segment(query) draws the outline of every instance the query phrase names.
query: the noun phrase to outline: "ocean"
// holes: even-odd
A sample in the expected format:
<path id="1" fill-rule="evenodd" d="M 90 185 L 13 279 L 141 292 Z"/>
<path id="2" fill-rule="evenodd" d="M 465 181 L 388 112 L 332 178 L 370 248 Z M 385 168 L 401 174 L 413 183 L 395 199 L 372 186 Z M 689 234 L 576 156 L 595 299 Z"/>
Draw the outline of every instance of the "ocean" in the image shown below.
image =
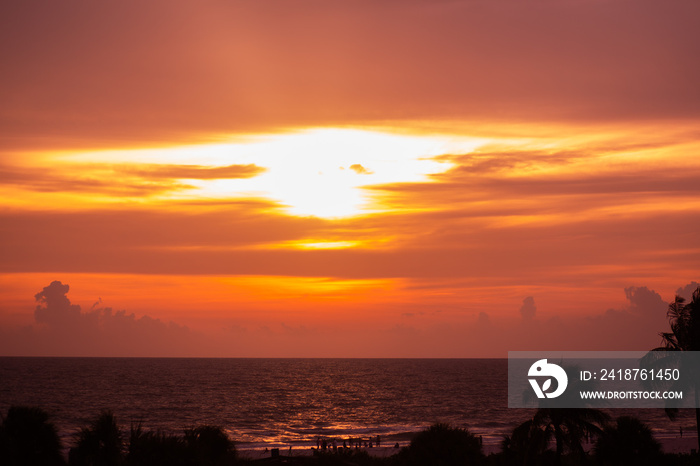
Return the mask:
<path id="1" fill-rule="evenodd" d="M 0 414 L 13 405 L 39 406 L 49 412 L 66 447 L 71 445 L 78 429 L 87 425 L 103 410 L 112 410 L 125 434 L 131 425 L 141 423 L 143 428 L 181 434 L 183 429 L 202 424 L 220 425 L 241 449 L 304 447 L 315 446 L 317 437 L 344 439 L 382 436 L 382 445 L 407 444 L 415 433 L 436 422 L 443 422 L 466 428 L 483 438 L 484 445 L 493 451 L 505 435 L 532 416 L 534 410 L 507 408 L 507 359 L 219 359 L 153 358 L 0 358 Z M 683 411 L 679 420 L 670 422 L 663 410 L 609 410 L 612 416 L 633 415 L 650 424 L 657 437 L 676 436 L 681 426 L 688 433 L 695 429 L 692 409 Z"/>

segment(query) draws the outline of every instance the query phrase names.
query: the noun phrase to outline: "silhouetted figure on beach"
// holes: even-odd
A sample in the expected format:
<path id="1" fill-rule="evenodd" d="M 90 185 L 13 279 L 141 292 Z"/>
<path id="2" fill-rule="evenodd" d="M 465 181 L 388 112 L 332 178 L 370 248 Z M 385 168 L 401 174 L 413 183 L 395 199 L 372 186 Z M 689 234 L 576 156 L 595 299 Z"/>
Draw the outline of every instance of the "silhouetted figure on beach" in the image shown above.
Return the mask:
<path id="1" fill-rule="evenodd" d="M 378 448 L 381 446 L 381 440 L 380 435 L 377 435 L 376 444 Z"/>

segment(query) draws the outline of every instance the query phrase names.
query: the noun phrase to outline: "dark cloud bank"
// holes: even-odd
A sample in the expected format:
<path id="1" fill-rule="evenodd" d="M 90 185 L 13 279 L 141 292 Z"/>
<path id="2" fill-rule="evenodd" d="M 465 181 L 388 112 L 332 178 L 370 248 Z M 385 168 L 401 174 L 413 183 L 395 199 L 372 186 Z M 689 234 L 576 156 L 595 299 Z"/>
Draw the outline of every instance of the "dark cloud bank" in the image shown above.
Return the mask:
<path id="1" fill-rule="evenodd" d="M 669 330 L 667 312 L 669 304 L 657 292 L 646 287 L 631 286 L 624 289 L 627 305 L 619 309 L 610 309 L 598 314 L 570 317 L 563 314 L 541 319 L 538 315 L 534 296 L 529 296 L 523 299 L 523 303 L 519 310 L 520 318 L 514 318 L 507 322 L 499 321 L 483 311 L 479 314 L 474 329 L 465 333 L 465 340 L 471 338 L 474 343 L 482 344 L 486 342 L 492 346 L 503 350 L 503 358 L 507 350 L 554 350 L 644 351 L 660 345 L 661 341 L 660 333 Z M 675 294 L 689 300 L 693 292 L 700 284 L 694 281 L 676 290 Z"/>
<path id="2" fill-rule="evenodd" d="M 34 296 L 37 303 L 34 314 L 36 324 L 8 332 L 5 336 L 5 344 L 0 346 L 1 354 L 20 355 L 82 356 L 183 356 L 191 354 L 200 337 L 186 327 L 172 322 L 167 323 L 146 315 L 137 318 L 134 314 L 127 314 L 125 310 L 115 311 L 109 307 L 103 307 L 100 299 L 88 311 L 83 312 L 80 305 L 72 304 L 68 297 L 69 285 L 58 281 L 54 281 Z"/>
<path id="3" fill-rule="evenodd" d="M 646 287 L 630 287 L 623 289 L 629 304 L 620 309 L 610 309 L 597 315 L 572 317 L 564 315 L 540 318 L 534 296 L 525 297 L 518 316 L 515 311 L 511 316 L 492 316 L 481 311 L 471 325 L 437 325 L 422 327 L 413 319 L 421 319 L 423 314 L 404 313 L 402 318 L 411 318 L 411 325 L 400 323 L 392 329 L 367 328 L 362 331 L 339 328 L 321 330 L 314 327 L 295 327 L 281 323 L 270 323 L 272 328 L 242 328 L 219 335 L 204 335 L 172 322 L 166 322 L 146 316 L 139 317 L 103 306 L 99 300 L 86 312 L 68 298 L 69 285 L 55 281 L 36 294 L 35 325 L 0 331 L 0 355 L 23 356 L 142 356 L 307 357 L 366 357 L 368 348 L 374 357 L 505 357 L 510 350 L 647 350 L 660 344 L 659 332 L 668 331 L 667 304 L 657 292 Z M 676 294 L 687 299 L 700 284 L 693 282 L 676 290 Z"/>

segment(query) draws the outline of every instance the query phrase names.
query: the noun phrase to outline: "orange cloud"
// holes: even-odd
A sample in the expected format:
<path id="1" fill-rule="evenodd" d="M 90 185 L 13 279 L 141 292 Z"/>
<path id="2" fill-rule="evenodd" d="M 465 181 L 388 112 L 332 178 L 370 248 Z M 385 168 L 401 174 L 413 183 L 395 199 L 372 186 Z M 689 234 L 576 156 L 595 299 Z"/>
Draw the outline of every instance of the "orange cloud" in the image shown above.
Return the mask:
<path id="1" fill-rule="evenodd" d="M 195 179 L 204 180 L 250 178 L 256 176 L 267 170 L 263 167 L 259 167 L 253 164 L 239 165 L 232 165 L 221 167 L 211 167 L 196 165 L 149 164 L 143 164 L 139 165 L 122 167 L 114 167 L 116 172 L 133 175 L 148 179 L 158 178 L 179 179 Z"/>
<path id="2" fill-rule="evenodd" d="M 140 197 L 172 191 L 191 189 L 196 187 L 177 181 L 182 179 L 201 180 L 238 179 L 250 178 L 265 172 L 264 168 L 251 164 L 220 167 L 212 167 L 193 165 L 155 164 L 123 165 L 65 165 L 57 164 L 50 170 L 44 167 L 0 166 L 0 180 L 4 185 L 32 191 L 50 192 L 101 193 L 114 196 Z"/>
<path id="3" fill-rule="evenodd" d="M 193 188 L 193 186 L 171 180 L 155 182 L 150 180 L 115 178 L 114 173 L 90 175 L 83 174 L 81 171 L 65 173 L 60 170 L 48 171 L 44 168 L 12 167 L 0 167 L 0 181 L 5 185 L 5 189 L 12 187 L 23 190 L 34 191 L 42 193 L 99 193 L 117 197 L 142 197 L 166 192 Z"/>
<path id="4" fill-rule="evenodd" d="M 349 167 L 349 168 L 358 174 L 370 174 L 372 173 L 360 164 L 354 164 Z"/>
<path id="5" fill-rule="evenodd" d="M 573 140 L 542 138 L 526 143 L 500 143 L 465 154 L 439 156 L 453 163 L 453 169 L 431 176 L 432 183 L 397 182 L 363 187 L 382 212 L 333 220 L 285 215 L 275 202 L 227 199 L 214 202 L 166 200 L 137 208 L 117 207 L 98 211 L 62 212 L 59 204 L 51 211 L 11 211 L 0 214 L 5 227 L 0 234 L 5 251 L 2 272 L 37 272 L 55 270 L 66 272 L 296 276 L 303 277 L 443 279 L 452 278 L 493 280 L 573 286 L 587 280 L 612 280 L 621 287 L 654 277 L 651 286 L 681 281 L 697 273 L 698 246 L 689 231 L 698 231 L 699 188 L 695 182 L 700 166 L 685 154 L 695 147 L 692 138 L 677 139 L 676 133 L 660 134 L 636 144 L 618 143 L 632 130 L 603 138 L 582 134 Z M 172 175 L 181 168 L 168 167 L 166 171 Z"/>

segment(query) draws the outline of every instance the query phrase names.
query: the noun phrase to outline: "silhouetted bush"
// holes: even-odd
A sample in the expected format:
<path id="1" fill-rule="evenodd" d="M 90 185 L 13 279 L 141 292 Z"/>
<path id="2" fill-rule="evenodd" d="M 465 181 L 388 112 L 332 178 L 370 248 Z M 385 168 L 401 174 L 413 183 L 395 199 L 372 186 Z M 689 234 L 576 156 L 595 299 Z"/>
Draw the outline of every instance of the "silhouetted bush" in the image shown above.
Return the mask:
<path id="1" fill-rule="evenodd" d="M 165 434 L 158 432 L 143 431 L 140 425 L 131 428 L 129 446 L 126 459 L 129 466 L 184 466 L 188 465 L 187 450 L 184 440 L 178 436 Z"/>
<path id="2" fill-rule="evenodd" d="M 234 445 L 225 432 L 218 426 L 203 425 L 195 428 L 186 430 L 184 437 L 185 444 L 196 465 L 203 466 L 214 466 L 230 464 L 236 459 L 236 450 Z"/>
<path id="3" fill-rule="evenodd" d="M 402 450 L 398 459 L 399 464 L 412 465 L 452 466 L 457 465 L 483 465 L 484 457 L 479 439 L 472 434 L 466 429 L 452 427 L 446 424 L 438 423 L 421 432 L 411 441 L 410 446 Z"/>
<path id="4" fill-rule="evenodd" d="M 122 437 L 114 416 L 110 411 L 104 411 L 98 417 L 89 427 L 81 429 L 79 433 L 76 446 L 70 450 L 69 457 L 69 464 L 72 466 L 118 466 L 124 463 Z"/>
<path id="5" fill-rule="evenodd" d="M 205 425 L 186 430 L 183 437 L 164 433 L 144 431 L 139 424 L 136 428 L 132 425 L 126 464 L 130 466 L 222 466 L 236 463 L 236 452 L 234 444 L 220 427 Z"/>
<path id="6" fill-rule="evenodd" d="M 49 466 L 65 464 L 61 452 L 61 444 L 55 427 L 49 420 L 48 414 L 40 408 L 14 406 L 9 408 L 6 416 L 0 426 L 0 464 L 11 466 L 29 465 L 36 466 Z"/>

